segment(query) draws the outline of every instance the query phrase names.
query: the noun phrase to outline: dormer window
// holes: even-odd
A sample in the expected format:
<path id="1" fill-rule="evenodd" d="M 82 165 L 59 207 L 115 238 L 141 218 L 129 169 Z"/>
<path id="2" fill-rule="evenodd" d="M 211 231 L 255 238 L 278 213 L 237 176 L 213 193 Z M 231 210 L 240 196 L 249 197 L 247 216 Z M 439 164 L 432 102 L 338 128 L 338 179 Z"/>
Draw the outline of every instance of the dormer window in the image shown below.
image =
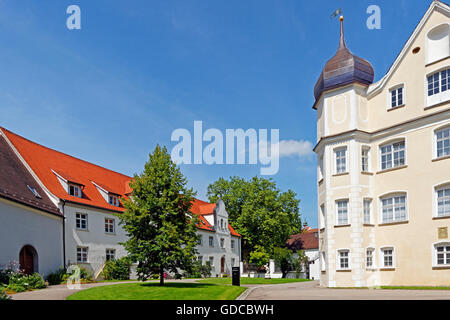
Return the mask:
<path id="1" fill-rule="evenodd" d="M 119 204 L 119 200 L 117 196 L 115 195 L 109 195 L 108 198 L 108 202 L 110 205 L 117 206 L 118 208 Z"/>
<path id="2" fill-rule="evenodd" d="M 76 197 L 77 197 L 81 198 L 82 196 L 81 190 L 80 186 L 72 184 L 69 184 L 69 195 Z"/>
<path id="3" fill-rule="evenodd" d="M 38 193 L 34 187 L 27 185 L 27 186 L 31 192 L 32 192 L 35 197 L 40 199 L 42 198 L 39 193 Z"/>

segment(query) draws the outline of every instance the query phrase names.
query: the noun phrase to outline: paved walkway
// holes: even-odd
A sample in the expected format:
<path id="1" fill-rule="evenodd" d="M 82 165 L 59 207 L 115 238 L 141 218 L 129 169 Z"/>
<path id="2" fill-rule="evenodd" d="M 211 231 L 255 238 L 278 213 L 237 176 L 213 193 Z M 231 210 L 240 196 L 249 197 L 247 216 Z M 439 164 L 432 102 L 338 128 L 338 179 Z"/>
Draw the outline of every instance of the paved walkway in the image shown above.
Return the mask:
<path id="1" fill-rule="evenodd" d="M 245 298 L 247 300 L 450 300 L 450 290 L 387 290 L 383 289 L 378 290 L 372 289 L 341 289 L 321 288 L 318 281 L 312 281 L 310 282 L 303 282 L 274 285 L 254 286 L 248 286 L 251 290 Z"/>
<path id="2" fill-rule="evenodd" d="M 50 286 L 44 289 L 13 294 L 11 296 L 13 300 L 65 300 L 69 296 L 77 292 L 94 287 L 110 285 L 119 284 L 131 283 L 135 283 L 138 281 L 123 281 L 119 282 L 104 282 L 85 284 L 81 284 L 81 289 L 70 289 L 65 285 L 58 285 Z M 165 282 L 195 282 L 195 279 L 186 279 L 184 280 L 165 280 Z M 158 282 L 159 280 L 155 281 L 147 281 L 150 282 Z"/>

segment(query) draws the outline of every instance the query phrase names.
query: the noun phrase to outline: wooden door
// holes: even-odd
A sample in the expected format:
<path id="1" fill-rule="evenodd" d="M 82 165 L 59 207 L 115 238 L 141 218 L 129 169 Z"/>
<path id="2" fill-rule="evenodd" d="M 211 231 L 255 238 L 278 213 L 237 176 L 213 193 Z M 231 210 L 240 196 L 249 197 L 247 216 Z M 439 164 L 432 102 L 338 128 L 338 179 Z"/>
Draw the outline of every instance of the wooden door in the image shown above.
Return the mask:
<path id="1" fill-rule="evenodd" d="M 225 271 L 225 257 L 222 257 L 221 260 L 221 273 L 224 273 Z"/>
<path id="2" fill-rule="evenodd" d="M 20 254 L 19 261 L 20 265 L 20 269 L 26 274 L 30 274 L 34 273 L 35 268 L 34 263 L 35 253 L 32 247 L 30 246 L 25 246 L 21 249 Z"/>

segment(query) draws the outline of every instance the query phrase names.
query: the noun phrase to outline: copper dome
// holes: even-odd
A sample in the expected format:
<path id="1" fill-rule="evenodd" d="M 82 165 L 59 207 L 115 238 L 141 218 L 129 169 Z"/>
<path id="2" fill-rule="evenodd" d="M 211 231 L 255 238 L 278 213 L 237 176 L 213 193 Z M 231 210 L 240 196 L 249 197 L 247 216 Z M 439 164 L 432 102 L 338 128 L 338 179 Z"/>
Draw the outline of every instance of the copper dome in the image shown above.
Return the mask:
<path id="1" fill-rule="evenodd" d="M 343 33 L 343 17 L 340 18 L 341 24 L 341 29 L 340 42 L 338 50 L 334 57 L 327 62 L 314 88 L 314 94 L 316 101 L 320 98 L 320 96 L 324 91 L 332 89 L 356 82 L 366 85 L 372 84 L 374 79 L 374 70 L 371 64 L 367 61 L 352 54 L 350 50 L 346 46 Z"/>

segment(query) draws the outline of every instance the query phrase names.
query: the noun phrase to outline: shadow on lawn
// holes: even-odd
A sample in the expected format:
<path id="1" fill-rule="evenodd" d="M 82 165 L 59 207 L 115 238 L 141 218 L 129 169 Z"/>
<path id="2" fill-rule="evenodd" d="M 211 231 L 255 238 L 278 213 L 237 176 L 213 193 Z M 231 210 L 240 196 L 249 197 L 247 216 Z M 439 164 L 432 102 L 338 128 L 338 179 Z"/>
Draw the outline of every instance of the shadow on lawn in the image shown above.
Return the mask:
<path id="1" fill-rule="evenodd" d="M 207 287 L 216 286 L 216 284 L 212 284 L 190 283 L 177 283 L 167 282 L 169 283 L 165 283 L 164 286 L 160 286 L 159 283 L 144 283 L 140 284 L 140 286 L 147 287 L 160 287 L 165 288 L 163 287 L 180 288 L 203 288 Z"/>

